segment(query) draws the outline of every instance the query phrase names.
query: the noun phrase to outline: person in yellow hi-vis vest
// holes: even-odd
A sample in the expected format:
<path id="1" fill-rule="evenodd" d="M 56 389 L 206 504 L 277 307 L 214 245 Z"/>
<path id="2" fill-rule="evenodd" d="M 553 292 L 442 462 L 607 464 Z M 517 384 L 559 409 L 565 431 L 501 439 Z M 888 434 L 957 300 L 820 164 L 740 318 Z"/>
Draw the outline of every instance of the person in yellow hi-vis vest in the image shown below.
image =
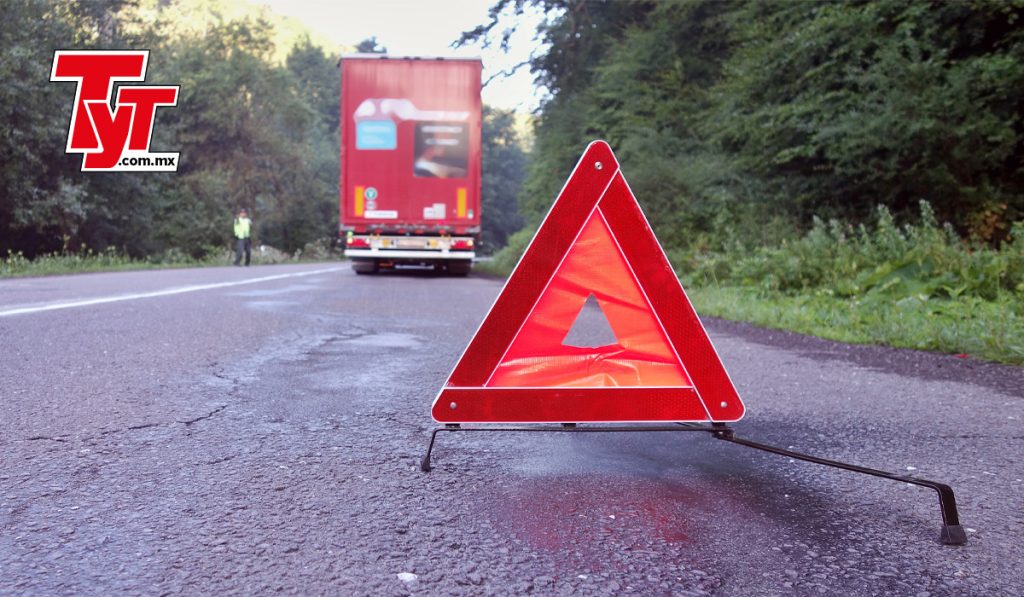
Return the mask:
<path id="1" fill-rule="evenodd" d="M 238 215 L 234 220 L 234 236 L 236 244 L 235 249 L 235 257 L 234 266 L 240 266 L 243 252 L 245 256 L 245 266 L 250 266 L 251 252 L 252 220 L 248 217 L 246 209 L 243 208 L 239 210 Z"/>

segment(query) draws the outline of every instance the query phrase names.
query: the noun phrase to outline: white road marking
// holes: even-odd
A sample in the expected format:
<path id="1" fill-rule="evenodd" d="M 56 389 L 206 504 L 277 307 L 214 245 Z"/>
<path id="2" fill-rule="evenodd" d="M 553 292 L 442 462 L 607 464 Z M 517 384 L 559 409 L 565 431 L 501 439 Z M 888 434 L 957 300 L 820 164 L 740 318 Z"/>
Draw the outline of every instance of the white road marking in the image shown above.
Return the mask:
<path id="1" fill-rule="evenodd" d="M 251 284 L 281 279 L 314 275 L 328 273 L 343 270 L 342 266 L 322 269 L 269 276 L 238 281 L 186 286 L 142 293 L 119 295 L 74 301 L 53 303 L 29 306 L 0 311 L 0 317 L 26 314 L 79 307 L 157 297 Z"/>

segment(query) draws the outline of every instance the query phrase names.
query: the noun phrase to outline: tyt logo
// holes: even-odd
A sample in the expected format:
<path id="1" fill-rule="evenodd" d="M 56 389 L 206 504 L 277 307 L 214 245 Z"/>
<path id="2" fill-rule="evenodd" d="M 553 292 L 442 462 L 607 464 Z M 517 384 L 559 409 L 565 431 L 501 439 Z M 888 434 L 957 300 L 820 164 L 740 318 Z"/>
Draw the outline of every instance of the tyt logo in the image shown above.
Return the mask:
<path id="1" fill-rule="evenodd" d="M 149 151 L 157 108 L 161 106 L 176 106 L 180 86 L 135 85 L 118 87 L 115 101 L 111 103 L 115 81 L 145 81 L 149 50 L 57 50 L 54 55 L 50 81 L 74 81 L 78 84 L 72 111 L 66 153 L 83 153 L 83 171 L 176 171 L 179 153 L 153 153 Z"/>

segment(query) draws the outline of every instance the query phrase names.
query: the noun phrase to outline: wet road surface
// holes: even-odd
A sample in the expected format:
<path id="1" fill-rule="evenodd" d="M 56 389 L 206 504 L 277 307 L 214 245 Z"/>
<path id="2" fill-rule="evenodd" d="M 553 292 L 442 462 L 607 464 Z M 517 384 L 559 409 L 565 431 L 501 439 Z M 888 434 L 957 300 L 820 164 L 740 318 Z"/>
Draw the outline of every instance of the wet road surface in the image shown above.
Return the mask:
<path id="1" fill-rule="evenodd" d="M 204 593 L 453 594 L 799 594 L 1020 595 L 1024 584 L 1024 377 L 1020 369 L 909 351 L 850 346 L 712 320 L 707 328 L 748 407 L 739 435 L 794 449 L 951 483 L 970 542 L 961 548 L 938 545 L 939 511 L 934 491 L 788 460 L 689 433 L 589 434 L 442 433 L 429 475 L 417 468 L 431 430 L 430 403 L 499 290 L 500 282 L 481 278 L 454 279 L 414 273 L 357 278 L 343 263 L 314 265 L 137 272 L 0 281 L 0 594 Z"/>

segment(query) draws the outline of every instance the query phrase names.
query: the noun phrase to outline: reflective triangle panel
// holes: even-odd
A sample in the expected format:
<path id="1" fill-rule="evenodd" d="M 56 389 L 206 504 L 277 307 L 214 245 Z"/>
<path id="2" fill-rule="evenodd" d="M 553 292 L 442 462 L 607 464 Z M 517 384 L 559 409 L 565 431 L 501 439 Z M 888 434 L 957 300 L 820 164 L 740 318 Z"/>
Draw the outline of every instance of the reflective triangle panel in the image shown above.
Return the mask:
<path id="1" fill-rule="evenodd" d="M 438 422 L 492 422 L 496 423 L 589 422 L 737 421 L 745 409 L 689 300 L 622 175 L 610 148 L 602 141 L 589 146 L 433 405 L 432 414 Z M 590 294 L 597 299 L 617 342 L 597 347 L 565 345 L 564 340 Z"/>

